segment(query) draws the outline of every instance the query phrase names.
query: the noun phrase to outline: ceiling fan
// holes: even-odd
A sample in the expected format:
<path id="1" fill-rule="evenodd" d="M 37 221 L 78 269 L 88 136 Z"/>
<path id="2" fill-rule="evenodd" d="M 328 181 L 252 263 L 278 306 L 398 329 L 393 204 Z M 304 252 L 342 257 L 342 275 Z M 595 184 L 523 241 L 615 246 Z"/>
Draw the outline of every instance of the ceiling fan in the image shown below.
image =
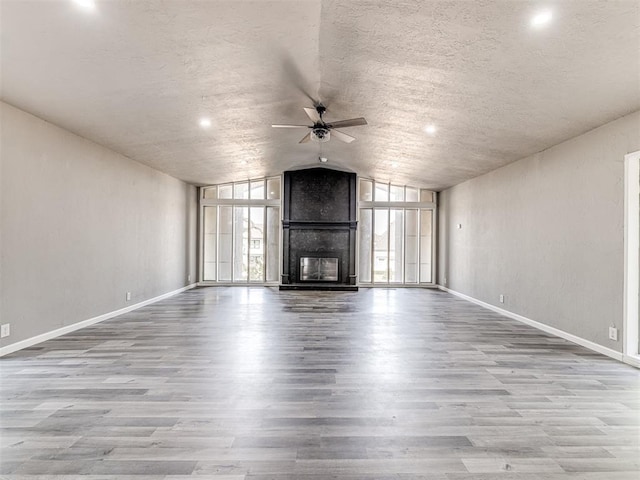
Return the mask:
<path id="1" fill-rule="evenodd" d="M 314 108 L 304 108 L 307 115 L 314 123 L 313 125 L 272 124 L 273 128 L 307 128 L 312 130 L 306 135 L 305 135 L 299 143 L 306 143 L 312 140 L 319 142 L 325 142 L 329 141 L 332 135 L 336 138 L 346 143 L 352 143 L 356 138 L 335 129 L 356 126 L 367 125 L 367 121 L 363 117 L 333 122 L 325 122 L 323 118 L 326 108 L 322 103 L 318 103 Z"/>

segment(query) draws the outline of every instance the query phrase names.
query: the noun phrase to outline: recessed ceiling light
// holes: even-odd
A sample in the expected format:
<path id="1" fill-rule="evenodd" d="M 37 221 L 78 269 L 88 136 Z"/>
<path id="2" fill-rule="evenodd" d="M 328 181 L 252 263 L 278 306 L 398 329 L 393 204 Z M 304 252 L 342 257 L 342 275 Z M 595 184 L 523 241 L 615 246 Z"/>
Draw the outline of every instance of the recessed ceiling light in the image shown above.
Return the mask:
<path id="1" fill-rule="evenodd" d="M 552 17 L 552 12 L 549 10 L 545 10 L 538 13 L 532 17 L 531 22 L 531 26 L 538 28 L 543 26 L 547 24 L 551 21 Z"/>
<path id="2" fill-rule="evenodd" d="M 94 9 L 96 5 L 95 4 L 95 0 L 73 0 L 74 2 L 75 3 L 83 8 L 88 9 Z"/>
<path id="3" fill-rule="evenodd" d="M 424 128 L 424 130 L 425 132 L 431 135 L 435 134 L 437 130 L 437 128 L 433 125 L 429 125 Z"/>
<path id="4" fill-rule="evenodd" d="M 322 163 L 327 163 L 328 161 L 329 160 L 325 157 L 319 157 L 319 161 Z"/>
<path id="5" fill-rule="evenodd" d="M 392 162 L 391 165 L 392 168 L 397 168 L 398 164 L 397 162 Z"/>
<path id="6" fill-rule="evenodd" d="M 209 128 L 211 125 L 211 120 L 207 118 L 202 118 L 199 123 L 199 125 L 203 128 Z"/>

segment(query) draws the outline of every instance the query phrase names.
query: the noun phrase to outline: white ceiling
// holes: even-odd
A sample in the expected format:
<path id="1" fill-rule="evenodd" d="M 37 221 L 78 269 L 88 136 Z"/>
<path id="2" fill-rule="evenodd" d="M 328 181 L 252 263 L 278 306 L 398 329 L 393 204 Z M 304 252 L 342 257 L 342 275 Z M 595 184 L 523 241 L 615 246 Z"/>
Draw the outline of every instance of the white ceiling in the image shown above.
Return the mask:
<path id="1" fill-rule="evenodd" d="M 277 174 L 284 170 L 318 163 L 319 143 L 298 144 L 306 130 L 271 129 L 271 123 L 309 123 L 301 107 L 313 105 L 309 97 L 322 100 L 328 108 L 325 119 L 334 120 L 364 116 L 370 125 L 344 129 L 359 140 L 348 145 L 335 140 L 321 146 L 331 165 L 374 178 L 440 190 L 539 151 L 640 108 L 640 2 L 589 0 L 561 1 L 466 0 L 460 1 L 333 1 L 97 0 L 94 11 L 83 10 L 70 0 L 1 0 L 1 98 L 9 103 L 143 163 L 194 184 L 208 184 Z M 543 7 L 552 9 L 554 19 L 546 28 L 531 28 L 529 19 Z M 197 124 L 202 116 L 210 117 L 214 126 L 205 131 Z M 422 130 L 428 124 L 436 124 L 439 131 L 431 137 Z"/>

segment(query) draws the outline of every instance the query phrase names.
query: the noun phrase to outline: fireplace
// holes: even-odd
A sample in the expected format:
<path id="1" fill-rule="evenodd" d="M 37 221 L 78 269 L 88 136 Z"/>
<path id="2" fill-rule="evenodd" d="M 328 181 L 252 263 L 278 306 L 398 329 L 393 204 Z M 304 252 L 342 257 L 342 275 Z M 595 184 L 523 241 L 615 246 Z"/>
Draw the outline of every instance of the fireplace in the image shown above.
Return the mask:
<path id="1" fill-rule="evenodd" d="M 313 168 L 302 170 L 284 172 L 283 223 L 283 272 L 280 289 L 288 289 L 357 290 L 355 270 L 356 220 L 356 174 L 323 168 Z"/>

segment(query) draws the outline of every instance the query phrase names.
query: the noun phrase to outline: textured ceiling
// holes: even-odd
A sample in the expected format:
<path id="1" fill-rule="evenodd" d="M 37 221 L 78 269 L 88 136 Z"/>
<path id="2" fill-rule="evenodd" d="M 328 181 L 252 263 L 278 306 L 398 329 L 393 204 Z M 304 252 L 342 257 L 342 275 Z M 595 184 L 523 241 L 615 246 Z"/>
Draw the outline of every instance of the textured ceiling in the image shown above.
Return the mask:
<path id="1" fill-rule="evenodd" d="M 349 145 L 333 140 L 321 148 L 331 165 L 374 178 L 440 190 L 542 150 L 640 108 L 640 2 L 588 0 L 546 2 L 469 0 L 459 1 L 184 1 L 96 0 L 96 9 L 87 12 L 68 0 L 1 0 L 1 98 L 9 103 L 132 158 L 193 184 L 209 184 L 275 174 L 294 167 L 316 165 L 321 146 L 316 143 L 298 144 L 305 130 L 271 129 L 271 123 L 309 123 L 302 108 L 320 98 L 328 108 L 327 121 L 364 116 L 370 124 L 343 130 L 359 139 Z M 546 28 L 534 29 L 529 24 L 532 14 L 550 5 L 555 19 Z M 213 126 L 205 131 L 197 125 L 203 115 L 211 118 Z M 426 124 L 438 125 L 436 136 L 422 131 Z"/>

